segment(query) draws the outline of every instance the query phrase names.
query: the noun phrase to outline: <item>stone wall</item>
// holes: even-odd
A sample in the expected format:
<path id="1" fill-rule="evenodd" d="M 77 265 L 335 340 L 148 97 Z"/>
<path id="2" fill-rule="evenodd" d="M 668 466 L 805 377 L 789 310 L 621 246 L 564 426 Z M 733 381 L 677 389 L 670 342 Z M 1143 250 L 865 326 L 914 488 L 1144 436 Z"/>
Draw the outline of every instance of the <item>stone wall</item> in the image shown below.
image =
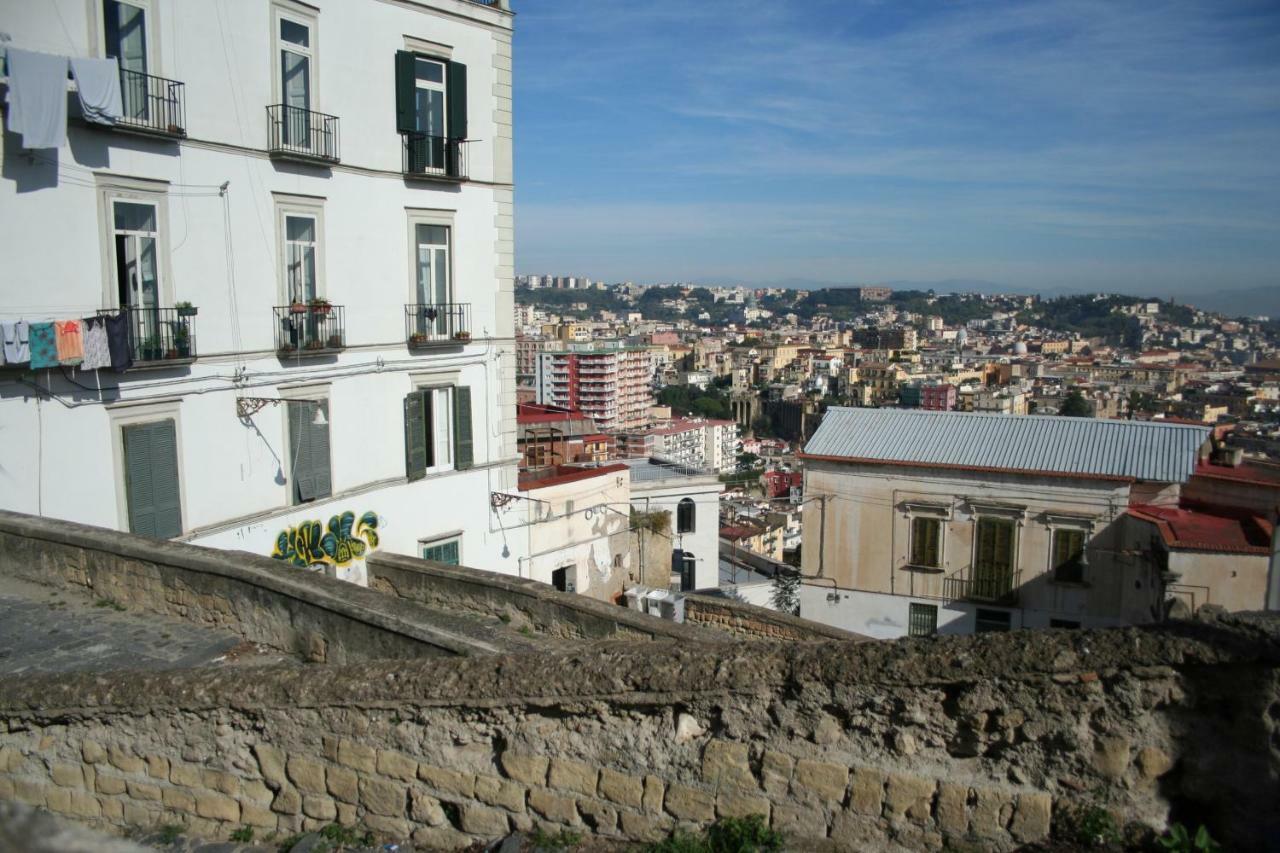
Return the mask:
<path id="1" fill-rule="evenodd" d="M 791 848 L 936 850 L 953 841 L 1001 851 L 1063 831 L 1061 817 L 1074 804 L 1094 802 L 1131 821 L 1160 829 L 1169 818 L 1207 825 L 1234 849 L 1276 849 L 1280 835 L 1280 686 L 1276 627 L 1264 619 L 1106 631 L 1019 633 L 919 640 L 785 644 L 604 641 L 570 654 L 429 659 L 291 668 L 9 679 L 0 685 L 0 795 L 110 826 L 180 822 L 199 833 L 224 835 L 243 824 L 287 833 L 332 822 L 366 826 L 383 836 L 451 849 L 516 828 L 562 827 L 639 842 L 730 815 L 761 814 L 792 838 Z"/>
<path id="2" fill-rule="evenodd" d="M 856 636 L 848 632 L 767 608 L 729 599 L 705 595 L 685 594 L 685 618 L 688 623 L 715 628 L 739 636 L 778 640 L 813 641 L 822 639 L 833 640 L 846 640 Z"/>
<path id="3" fill-rule="evenodd" d="M 128 609 L 177 617 L 194 623 L 229 629 L 251 642 L 318 662 L 343 663 L 372 659 L 484 653 L 506 650 L 496 632 L 468 632 L 463 625 L 443 624 L 439 614 L 431 614 L 412 602 L 394 600 L 373 591 L 261 556 L 237 551 L 222 551 L 119 533 L 101 528 L 0 511 L 0 572 L 40 584 L 88 589 L 96 597 Z"/>
<path id="4" fill-rule="evenodd" d="M 793 640 L 849 640 L 859 635 L 738 601 L 686 594 L 686 624 L 675 623 L 579 595 L 562 593 L 544 583 L 463 567 L 455 567 L 396 554 L 378 553 L 367 560 L 371 588 L 433 607 L 483 614 L 502 613 L 514 627 L 526 627 L 542 636 L 590 640 L 627 636 L 639 639 L 669 639 L 698 642 L 709 639 L 705 627 L 737 636 Z"/>

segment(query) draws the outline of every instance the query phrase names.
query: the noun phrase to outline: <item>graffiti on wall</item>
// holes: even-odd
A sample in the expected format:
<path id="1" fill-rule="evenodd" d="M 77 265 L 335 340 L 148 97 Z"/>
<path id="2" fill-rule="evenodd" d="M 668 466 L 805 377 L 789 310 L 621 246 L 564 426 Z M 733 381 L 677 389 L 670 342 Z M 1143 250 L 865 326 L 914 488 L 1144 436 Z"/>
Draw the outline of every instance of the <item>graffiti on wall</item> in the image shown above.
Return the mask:
<path id="1" fill-rule="evenodd" d="M 344 567 L 364 557 L 367 552 L 376 549 L 379 543 L 377 513 L 365 512 L 357 521 L 353 512 L 345 511 L 330 518 L 326 529 L 319 521 L 306 521 L 280 532 L 277 537 L 272 557 L 304 568 L 325 565 Z"/>

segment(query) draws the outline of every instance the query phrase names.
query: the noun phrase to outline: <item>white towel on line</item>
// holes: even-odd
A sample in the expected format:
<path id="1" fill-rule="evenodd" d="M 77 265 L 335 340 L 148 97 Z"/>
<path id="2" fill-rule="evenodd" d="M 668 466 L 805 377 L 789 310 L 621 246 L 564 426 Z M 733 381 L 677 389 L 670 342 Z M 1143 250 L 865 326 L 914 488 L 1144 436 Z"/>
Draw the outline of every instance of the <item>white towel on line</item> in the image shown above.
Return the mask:
<path id="1" fill-rule="evenodd" d="M 116 58 L 101 59 L 74 57 L 70 59 L 71 72 L 76 82 L 83 114 L 87 121 L 102 124 L 113 125 L 123 112 L 119 66 Z"/>
<path id="2" fill-rule="evenodd" d="M 58 148 L 65 142 L 67 119 L 67 57 L 8 48 L 7 52 L 9 73 L 9 130 L 21 134 L 23 148 Z"/>

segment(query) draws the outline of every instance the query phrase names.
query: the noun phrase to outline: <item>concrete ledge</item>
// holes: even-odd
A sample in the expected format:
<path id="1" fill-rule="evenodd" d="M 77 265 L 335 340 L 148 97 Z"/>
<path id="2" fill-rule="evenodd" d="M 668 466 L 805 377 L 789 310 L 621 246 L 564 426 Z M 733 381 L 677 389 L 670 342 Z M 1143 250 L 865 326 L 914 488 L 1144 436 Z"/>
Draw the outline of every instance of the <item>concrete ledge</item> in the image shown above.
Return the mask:
<path id="1" fill-rule="evenodd" d="M 43 585 L 73 585 L 92 590 L 96 596 L 132 609 L 177 616 L 193 622 L 227 628 L 251 641 L 313 660 L 342 663 L 375 658 L 494 653 L 505 650 L 501 643 L 438 624 L 441 618 L 410 601 L 400 600 L 263 556 L 239 551 L 222 551 L 176 542 L 151 539 L 76 523 L 0 511 L 0 571 Z"/>
<path id="2" fill-rule="evenodd" d="M 652 639 L 708 640 L 706 633 L 694 627 L 667 621 L 579 595 L 560 592 L 540 582 L 466 567 L 456 567 L 411 557 L 387 553 L 375 553 L 366 560 L 370 585 L 375 589 L 434 607 L 458 608 L 488 615 L 506 613 L 525 622 L 538 632 L 554 636 L 588 639 L 602 639 L 623 636 Z"/>
<path id="3" fill-rule="evenodd" d="M 685 593 L 685 617 L 687 622 L 719 629 L 733 634 L 766 639 L 802 641 L 836 640 L 845 641 L 853 639 L 872 640 L 867 637 L 778 611 L 740 601 L 713 596 Z"/>

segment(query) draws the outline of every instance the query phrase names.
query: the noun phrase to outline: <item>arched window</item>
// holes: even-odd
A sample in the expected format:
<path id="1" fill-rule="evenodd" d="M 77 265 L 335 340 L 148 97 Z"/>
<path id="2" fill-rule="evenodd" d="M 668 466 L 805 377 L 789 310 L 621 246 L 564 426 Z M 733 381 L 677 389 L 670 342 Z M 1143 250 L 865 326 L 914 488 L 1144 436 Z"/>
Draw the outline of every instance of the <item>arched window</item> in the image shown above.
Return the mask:
<path id="1" fill-rule="evenodd" d="M 691 533 L 695 531 L 695 502 L 690 498 L 685 498 L 679 501 L 677 512 L 677 533 Z"/>

